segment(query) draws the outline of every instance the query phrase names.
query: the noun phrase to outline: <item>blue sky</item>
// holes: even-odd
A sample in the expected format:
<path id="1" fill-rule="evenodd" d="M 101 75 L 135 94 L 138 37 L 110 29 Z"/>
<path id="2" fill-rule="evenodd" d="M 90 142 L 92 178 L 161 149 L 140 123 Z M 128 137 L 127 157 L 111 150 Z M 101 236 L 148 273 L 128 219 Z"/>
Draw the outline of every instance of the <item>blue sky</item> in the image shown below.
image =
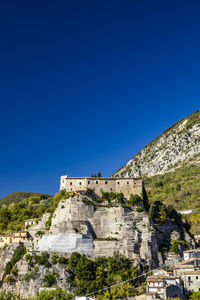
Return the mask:
<path id="1" fill-rule="evenodd" d="M 0 18 L 0 105 L 0 136 L 1 140 L 0 155 L 0 198 L 14 191 L 31 191 L 55 194 L 59 188 L 59 176 L 66 174 L 73 176 L 88 176 L 100 170 L 104 176 L 110 176 L 146 145 L 174 123 L 199 109 L 200 97 L 200 1 L 120 1 L 116 0 L 86 1 L 42 1 L 15 1 L 9 0 L 1 3 Z"/>

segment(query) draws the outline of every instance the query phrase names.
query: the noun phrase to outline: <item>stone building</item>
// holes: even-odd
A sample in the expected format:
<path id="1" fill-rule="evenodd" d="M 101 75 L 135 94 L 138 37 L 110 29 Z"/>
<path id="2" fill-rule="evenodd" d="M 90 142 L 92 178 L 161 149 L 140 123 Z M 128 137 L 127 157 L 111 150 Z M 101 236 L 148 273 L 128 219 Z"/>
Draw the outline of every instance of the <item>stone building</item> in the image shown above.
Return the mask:
<path id="1" fill-rule="evenodd" d="M 12 234 L 7 234 L 9 235 L 1 235 L 0 238 L 0 247 L 4 247 L 2 246 L 10 244 L 12 243 Z"/>
<path id="2" fill-rule="evenodd" d="M 193 271 L 199 269 L 200 269 L 200 259 L 196 258 L 191 259 L 186 261 L 184 261 L 177 263 L 175 267 L 173 268 L 173 272 L 174 276 L 180 276 L 183 280 L 183 273 L 189 271 Z"/>
<path id="3" fill-rule="evenodd" d="M 84 191 L 88 188 L 92 189 L 99 196 L 101 196 L 102 192 L 112 192 L 123 193 L 125 198 L 129 198 L 131 193 L 132 194 L 136 194 L 140 195 L 142 192 L 143 183 L 141 178 L 109 178 L 87 177 L 69 177 L 65 175 L 66 176 L 61 176 L 60 185 L 60 190 L 64 189 L 68 192 L 79 191 Z"/>
<path id="4" fill-rule="evenodd" d="M 200 270 L 194 270 L 190 271 L 187 271 L 183 272 L 183 274 L 184 288 L 188 291 L 192 290 L 196 292 L 200 291 Z"/>
<path id="5" fill-rule="evenodd" d="M 171 276 L 167 275 L 168 276 L 160 275 L 158 276 L 152 276 L 147 278 L 147 292 L 155 293 L 162 299 L 166 299 L 169 297 L 181 297 L 182 300 L 183 294 L 183 283 L 181 279 L 179 277 L 175 276 Z"/>
<path id="6" fill-rule="evenodd" d="M 22 232 L 17 232 L 13 234 L 12 241 L 12 243 L 23 243 L 28 242 L 31 238 L 29 235 L 28 231 L 20 231 Z"/>
<path id="7" fill-rule="evenodd" d="M 25 222 L 25 228 L 29 227 L 27 226 L 35 225 L 36 223 L 36 219 L 27 219 L 29 220 L 25 220 L 24 224 Z"/>
<path id="8" fill-rule="evenodd" d="M 192 258 L 200 258 L 200 248 L 196 248 L 198 249 L 193 249 L 184 251 L 183 253 L 183 257 L 185 261 L 190 260 Z"/>
<path id="9" fill-rule="evenodd" d="M 192 259 L 185 261 L 180 262 L 174 267 L 173 272 L 175 276 L 180 276 L 184 283 L 184 288 L 186 293 L 189 293 L 190 290 L 194 290 L 196 292 L 200 290 L 200 259 L 198 258 L 192 258 Z M 192 252 L 188 252 L 186 253 L 190 253 Z"/>

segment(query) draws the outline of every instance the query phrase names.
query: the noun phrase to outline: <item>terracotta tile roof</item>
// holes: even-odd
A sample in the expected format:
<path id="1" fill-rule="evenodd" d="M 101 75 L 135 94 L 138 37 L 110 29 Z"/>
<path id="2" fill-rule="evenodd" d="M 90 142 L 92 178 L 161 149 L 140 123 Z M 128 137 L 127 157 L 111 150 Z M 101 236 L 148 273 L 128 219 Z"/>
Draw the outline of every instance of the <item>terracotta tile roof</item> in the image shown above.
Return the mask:
<path id="1" fill-rule="evenodd" d="M 175 266 L 174 269 L 193 269 L 197 266 L 193 265 L 178 265 L 180 266 Z"/>
<path id="2" fill-rule="evenodd" d="M 6 235 L 0 235 L 0 238 L 7 237 L 11 237 L 12 235 L 13 234 L 8 234 Z"/>
<path id="3" fill-rule="evenodd" d="M 152 276 L 147 278 L 147 281 L 163 281 L 165 279 L 169 279 L 167 280 L 174 279 L 181 279 L 177 276 L 170 276 L 164 275 L 160 275 L 158 276 Z"/>
<path id="4" fill-rule="evenodd" d="M 182 273 L 185 275 L 200 275 L 200 270 L 196 270 L 192 271 L 186 271 Z"/>
<path id="5" fill-rule="evenodd" d="M 192 258 L 192 259 L 184 261 L 179 262 L 177 263 L 178 267 L 180 265 L 186 265 L 188 263 L 195 261 L 200 261 L 200 258 Z"/>
<path id="6" fill-rule="evenodd" d="M 200 252 L 200 248 L 195 248 L 197 249 L 192 249 L 184 251 L 184 253 L 189 253 L 192 252 L 190 253 L 195 252 Z"/>

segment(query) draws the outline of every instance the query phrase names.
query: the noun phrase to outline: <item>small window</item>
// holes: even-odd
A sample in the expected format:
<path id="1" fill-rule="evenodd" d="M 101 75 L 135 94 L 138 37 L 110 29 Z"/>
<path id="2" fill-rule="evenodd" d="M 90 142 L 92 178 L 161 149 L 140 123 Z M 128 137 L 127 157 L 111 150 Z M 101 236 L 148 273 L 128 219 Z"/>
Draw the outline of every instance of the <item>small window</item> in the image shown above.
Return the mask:
<path id="1" fill-rule="evenodd" d="M 120 183 L 121 182 L 117 182 L 118 186 Z"/>
<path id="2" fill-rule="evenodd" d="M 79 185 L 82 185 L 82 182 L 79 182 Z"/>
<path id="3" fill-rule="evenodd" d="M 96 184 L 98 184 L 98 181 L 96 181 Z"/>
<path id="4" fill-rule="evenodd" d="M 127 182 L 127 185 L 129 185 L 129 182 Z"/>
<path id="5" fill-rule="evenodd" d="M 107 184 L 107 181 L 105 181 L 105 184 Z"/>
<path id="6" fill-rule="evenodd" d="M 63 182 L 64 184 L 64 179 Z"/>
<path id="7" fill-rule="evenodd" d="M 70 185 L 72 185 L 72 182 L 70 182 Z"/>
<path id="8" fill-rule="evenodd" d="M 112 188 L 109 189 L 112 191 Z"/>
<path id="9" fill-rule="evenodd" d="M 198 280 L 198 276 L 196 276 L 197 281 Z"/>
<path id="10" fill-rule="evenodd" d="M 90 181 L 88 181 L 88 184 L 90 184 Z"/>

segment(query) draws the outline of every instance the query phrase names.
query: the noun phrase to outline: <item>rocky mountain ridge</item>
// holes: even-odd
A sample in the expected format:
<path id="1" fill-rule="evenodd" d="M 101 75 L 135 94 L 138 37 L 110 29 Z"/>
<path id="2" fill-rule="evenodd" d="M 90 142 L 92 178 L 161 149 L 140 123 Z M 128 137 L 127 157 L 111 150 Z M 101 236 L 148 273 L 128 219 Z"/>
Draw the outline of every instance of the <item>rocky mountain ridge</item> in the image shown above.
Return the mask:
<path id="1" fill-rule="evenodd" d="M 195 113 L 180 121 L 173 126 L 167 130 L 160 136 L 153 141 L 145 147 L 136 155 L 124 166 L 115 173 L 112 177 L 130 177 L 153 176 L 159 174 L 163 174 L 167 172 L 172 171 L 179 167 L 184 163 L 189 163 L 192 161 L 193 163 L 200 164 L 199 158 L 200 148 L 200 111 L 195 112 Z"/>

